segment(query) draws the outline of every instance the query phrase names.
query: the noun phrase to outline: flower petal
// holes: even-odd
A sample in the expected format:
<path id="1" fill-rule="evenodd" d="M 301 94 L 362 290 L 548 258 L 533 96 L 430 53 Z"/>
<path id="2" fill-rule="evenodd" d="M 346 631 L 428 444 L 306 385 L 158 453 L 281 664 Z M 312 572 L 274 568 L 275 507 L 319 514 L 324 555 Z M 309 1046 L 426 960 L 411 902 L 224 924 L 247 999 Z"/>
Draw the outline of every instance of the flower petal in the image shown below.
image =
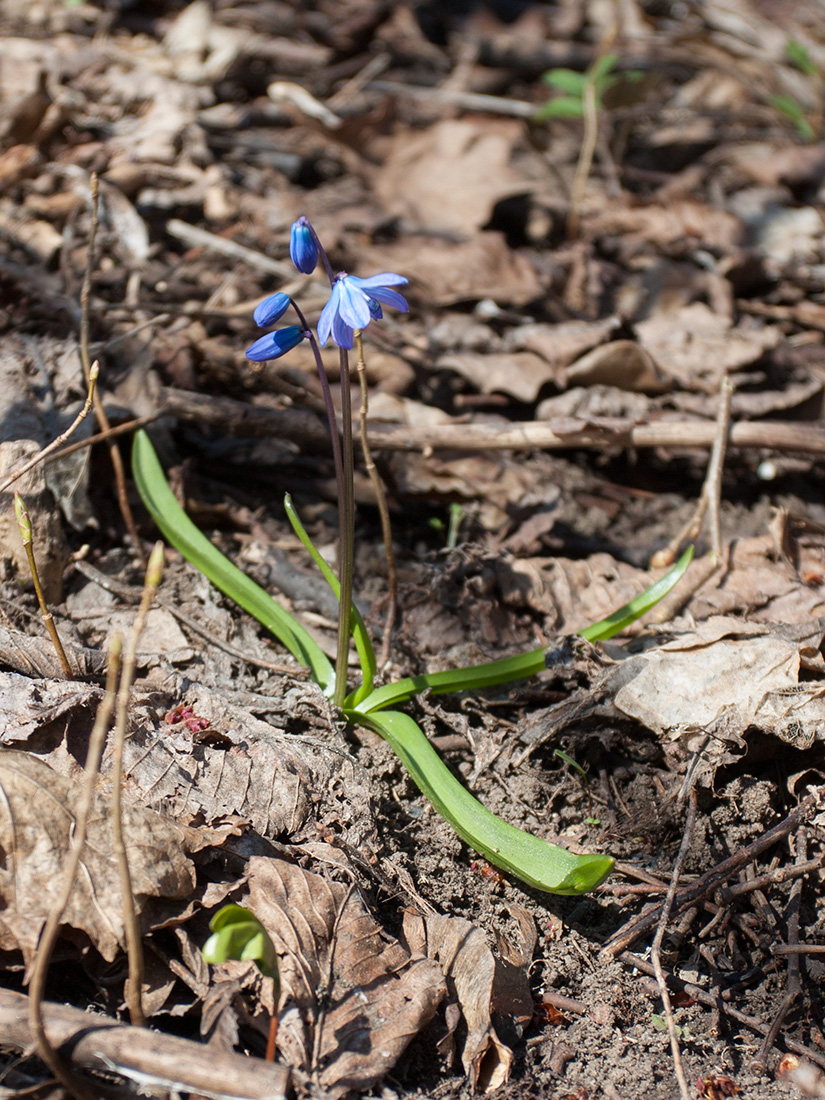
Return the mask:
<path id="1" fill-rule="evenodd" d="M 353 347 L 354 339 L 354 330 L 343 319 L 339 313 L 336 313 L 333 323 L 333 338 L 335 343 L 340 347 L 350 349 Z"/>
<path id="2" fill-rule="evenodd" d="M 338 314 L 351 329 L 365 329 L 371 320 L 367 296 L 356 284 L 351 276 L 344 276 L 339 279 L 337 284 L 340 288 Z"/>
<path id="3" fill-rule="evenodd" d="M 332 332 L 333 324 L 338 312 L 340 297 L 340 284 L 336 283 L 333 287 L 330 297 L 323 309 L 319 318 L 317 329 L 319 341 L 322 346 L 326 346 Z"/>
<path id="4" fill-rule="evenodd" d="M 381 273 L 367 278 L 349 277 L 358 287 L 369 292 L 373 288 L 408 284 L 409 280 L 405 277 L 394 273 Z"/>
<path id="5" fill-rule="evenodd" d="M 405 298 L 399 292 L 383 287 L 370 288 L 368 293 L 369 298 L 384 305 L 392 307 L 402 312 L 407 312 L 409 308 Z"/>

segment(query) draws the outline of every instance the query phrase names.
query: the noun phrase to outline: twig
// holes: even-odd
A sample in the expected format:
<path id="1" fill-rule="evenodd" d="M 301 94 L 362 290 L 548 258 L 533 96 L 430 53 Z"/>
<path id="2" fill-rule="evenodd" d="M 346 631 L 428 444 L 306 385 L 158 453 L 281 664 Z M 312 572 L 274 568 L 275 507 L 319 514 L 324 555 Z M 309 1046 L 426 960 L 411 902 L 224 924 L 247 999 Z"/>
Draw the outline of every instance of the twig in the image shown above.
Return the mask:
<path id="1" fill-rule="evenodd" d="M 92 207 L 86 266 L 80 296 L 81 313 L 80 326 L 80 354 L 82 367 L 87 385 L 91 386 L 92 367 L 89 348 L 89 332 L 90 300 L 96 240 L 99 221 L 99 191 L 97 174 L 92 172 L 90 180 Z M 145 561 L 143 551 L 127 496 L 125 475 L 122 457 L 115 442 L 109 438 L 108 446 L 116 483 L 116 488 L 119 508 L 127 531 L 142 565 Z M 93 405 L 98 426 L 104 433 L 111 428 L 99 391 L 95 386 L 92 395 Z"/>
<path id="2" fill-rule="evenodd" d="M 680 979 L 674 975 L 668 974 L 667 979 L 670 985 L 679 990 L 683 990 L 694 1000 L 705 1007 L 712 1008 L 719 1004 L 717 998 L 706 990 Z M 721 1003 L 721 1010 L 725 1015 L 749 1028 L 757 1034 L 766 1035 L 769 1029 L 762 1021 L 735 1008 L 727 1003 Z M 809 1059 L 818 1065 L 825 1067 L 825 1056 L 799 1043 L 787 1036 L 783 1036 L 783 1043 L 788 1049 Z M 632 952 L 626 951 L 617 956 L 620 961 L 650 976 L 655 976 L 651 962 Z"/>
<path id="3" fill-rule="evenodd" d="M 204 1046 L 200 1043 L 148 1029 L 135 1028 L 66 1005 L 47 1003 L 41 1008 L 53 1042 L 62 1049 L 72 1066 L 119 1074 L 147 1090 L 152 1084 L 174 1092 L 199 1094 L 218 1100 L 285 1100 L 291 1071 L 287 1067 Z M 0 988 L 0 1032 L 4 1044 L 22 1050 L 32 1047 L 33 1033 L 28 1021 L 27 998 L 21 994 Z"/>
<path id="4" fill-rule="evenodd" d="M 695 789 L 690 791 L 688 807 L 682 841 L 673 869 L 666 897 L 663 901 L 658 925 L 651 949 L 651 960 L 658 985 L 667 1024 L 675 1072 L 683 1100 L 692 1100 L 682 1061 L 678 1035 L 673 1014 L 671 1002 L 661 962 L 661 947 L 677 890 L 679 877 L 686 858 L 696 819 L 697 803 Z"/>
<path id="5" fill-rule="evenodd" d="M 163 407 L 156 412 L 112 427 L 69 445 L 56 453 L 49 455 L 46 459 L 47 463 L 58 460 L 78 450 L 91 447 L 100 442 L 107 441 L 116 437 L 133 432 L 155 421 L 164 414 Z"/>
<path id="6" fill-rule="evenodd" d="M 115 848 L 120 875 L 124 925 L 129 963 L 127 998 L 132 1023 L 137 1026 L 145 1026 L 142 1002 L 143 959 L 141 938 L 135 908 L 128 857 L 123 834 L 122 811 L 122 768 L 128 706 L 132 680 L 136 663 L 138 642 L 153 598 L 161 579 L 163 560 L 163 543 L 157 542 L 150 556 L 142 599 L 125 654 L 120 685 L 117 698 L 117 714 L 112 753 L 112 820 Z"/>
<path id="7" fill-rule="evenodd" d="M 46 977 L 61 921 L 70 897 L 86 841 L 88 821 L 94 798 L 95 789 L 106 733 L 114 706 L 116 681 L 120 665 L 120 638 L 116 634 L 110 645 L 105 695 L 98 709 L 88 748 L 85 770 L 85 782 L 75 817 L 70 849 L 64 867 L 61 888 L 40 937 L 29 987 L 28 1018 L 40 1057 L 69 1092 L 83 1100 L 94 1100 L 94 1095 L 82 1082 L 78 1082 L 70 1065 L 50 1042 L 44 1026 L 42 1001 Z"/>
<path id="8" fill-rule="evenodd" d="M 63 646 L 51 613 L 45 599 L 33 550 L 33 541 L 31 521 L 24 500 L 18 491 L 14 492 L 14 508 L 34 587 L 42 618 L 60 662 L 65 678 L 71 680 L 75 678 Z"/>
<path id="9" fill-rule="evenodd" d="M 214 629 L 201 624 L 182 611 L 172 600 L 168 600 L 159 594 L 155 596 L 158 605 L 169 611 L 177 620 L 211 645 L 232 657 L 249 665 L 278 673 L 283 673 L 298 678 L 308 677 L 309 673 L 307 669 L 289 666 L 257 658 L 236 648 L 230 644 L 215 636 Z M 118 582 L 84 561 L 78 561 L 74 563 L 76 570 L 89 580 L 123 599 L 139 601 L 142 595 L 141 589 Z"/>
<path id="10" fill-rule="evenodd" d="M 816 795 L 809 795 L 779 823 L 745 847 L 729 857 L 678 893 L 675 903 L 674 913 L 680 913 L 696 902 L 703 899 L 762 853 L 787 836 L 805 821 L 817 804 Z M 645 913 L 629 922 L 606 942 L 602 951 L 613 958 L 633 943 L 646 932 L 657 925 L 662 906 L 658 903 Z"/>
<path id="11" fill-rule="evenodd" d="M 720 900 L 726 904 L 743 895 L 770 886 L 779 885 L 821 869 L 825 864 L 825 854 L 815 859 L 804 862 L 782 867 L 777 867 L 772 871 L 741 883 L 721 889 L 719 893 Z M 775 946 L 772 950 L 777 951 Z"/>
<path id="12" fill-rule="evenodd" d="M 755 1066 L 766 1066 L 768 1057 L 773 1047 L 785 1017 L 799 996 L 800 992 L 800 968 L 801 962 L 799 953 L 791 953 L 788 959 L 788 968 L 785 994 L 759 1050 L 753 1061 Z M 799 943 L 800 905 L 803 880 L 800 876 L 792 884 L 787 909 L 788 944 L 793 947 Z M 806 863 L 807 859 L 807 834 L 804 825 L 797 830 L 796 864 Z"/>
<path id="13" fill-rule="evenodd" d="M 294 280 L 295 272 L 292 266 L 228 239 L 187 223 L 179 219 L 173 218 L 166 223 L 166 232 L 191 247 L 205 248 L 221 255 L 244 262 L 256 269 L 283 279 Z M 304 284 L 310 280 L 303 280 Z"/>
<path id="14" fill-rule="evenodd" d="M 703 487 L 693 515 L 683 528 L 668 545 L 654 554 L 650 563 L 652 568 L 667 568 L 672 564 L 684 543 L 695 540 L 699 536 L 706 511 L 710 508 L 709 525 L 710 529 L 711 559 L 714 569 L 721 564 L 723 546 L 721 534 L 721 496 L 722 480 L 730 428 L 731 403 L 733 386 L 729 377 L 725 375 L 720 388 L 720 402 L 716 420 L 714 438 Z M 669 613 L 666 620 L 658 621 L 666 621 L 673 617 Z"/>
<path id="15" fill-rule="evenodd" d="M 376 498 L 380 519 L 387 565 L 388 603 L 381 648 L 378 660 L 378 669 L 384 668 L 389 660 L 393 632 L 397 618 L 398 602 L 397 573 L 392 542 L 392 535 L 389 512 L 382 480 L 373 460 L 367 434 L 368 396 L 366 370 L 361 331 L 356 331 L 355 336 L 358 350 L 357 369 L 361 391 L 360 426 L 361 445 L 365 464 Z"/>
<path id="16" fill-rule="evenodd" d="M 48 445 L 36 454 L 21 467 L 12 472 L 0 486 L 0 493 L 4 492 L 17 480 L 41 462 L 45 460 L 73 434 L 87 415 L 92 405 L 96 385 L 99 374 L 99 365 L 96 360 L 91 366 L 89 374 L 87 397 L 82 408 L 70 426 Z M 69 449 L 53 456 L 53 460 L 59 458 L 65 453 L 70 453 Z M 74 447 L 88 445 L 89 440 L 84 440 Z"/>

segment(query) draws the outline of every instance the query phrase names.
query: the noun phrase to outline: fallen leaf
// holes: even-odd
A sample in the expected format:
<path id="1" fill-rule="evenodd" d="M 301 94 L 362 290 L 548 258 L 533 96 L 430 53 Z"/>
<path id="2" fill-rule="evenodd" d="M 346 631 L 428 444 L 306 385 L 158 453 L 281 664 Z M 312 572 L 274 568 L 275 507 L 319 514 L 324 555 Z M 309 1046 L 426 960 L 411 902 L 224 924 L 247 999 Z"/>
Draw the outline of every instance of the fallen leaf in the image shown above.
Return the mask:
<path id="1" fill-rule="evenodd" d="M 21 949 L 27 964 L 32 958 L 43 924 L 56 903 L 62 880 L 62 870 L 69 848 L 81 788 L 77 782 L 61 776 L 35 756 L 14 750 L 0 752 L 0 847 L 6 858 L 0 869 L 0 947 L 5 950 Z M 119 874 L 114 852 L 109 799 L 98 793 L 88 824 L 88 838 L 75 884 L 62 923 L 85 934 L 109 962 L 125 944 Z M 195 885 L 195 870 L 185 851 L 185 833 L 169 820 L 132 802 L 123 804 L 123 829 L 129 858 L 136 910 L 144 930 L 154 927 L 150 898 L 181 899 L 188 897 Z"/>
<path id="2" fill-rule="evenodd" d="M 312 1073 L 332 1098 L 344 1096 L 349 1090 L 368 1090 L 391 1070 L 411 1040 L 432 1018 L 445 993 L 444 980 L 437 965 L 427 958 L 413 958 L 399 942 L 388 940 L 365 907 L 357 891 L 279 859 L 253 858 L 248 862 L 248 906 L 265 927 L 278 952 L 282 993 L 278 1043 L 287 1062 Z"/>

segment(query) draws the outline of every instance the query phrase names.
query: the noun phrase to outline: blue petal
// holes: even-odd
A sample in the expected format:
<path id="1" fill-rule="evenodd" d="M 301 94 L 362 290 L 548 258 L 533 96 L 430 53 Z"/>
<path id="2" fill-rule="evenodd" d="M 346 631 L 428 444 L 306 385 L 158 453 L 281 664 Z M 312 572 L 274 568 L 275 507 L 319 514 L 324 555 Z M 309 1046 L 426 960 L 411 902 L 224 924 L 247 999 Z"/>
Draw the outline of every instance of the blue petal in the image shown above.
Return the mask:
<path id="1" fill-rule="evenodd" d="M 314 271 L 318 261 L 318 247 L 313 233 L 306 218 L 302 216 L 291 226 L 290 241 L 290 256 L 295 267 L 304 274 L 310 274 Z"/>
<path id="2" fill-rule="evenodd" d="M 322 346 L 326 346 L 331 334 L 334 320 L 337 316 L 338 312 L 340 296 L 340 283 L 336 282 L 333 287 L 330 297 L 323 309 L 319 318 L 317 329 L 319 340 Z"/>
<path id="3" fill-rule="evenodd" d="M 339 297 L 338 314 L 351 329 L 363 329 L 367 327 L 371 319 L 367 296 L 357 285 L 356 281 L 350 275 L 340 278 L 337 285 L 341 288 Z"/>
<path id="4" fill-rule="evenodd" d="M 261 362 L 278 358 L 297 346 L 304 337 L 304 332 L 297 324 L 267 334 L 256 341 L 246 350 L 246 357 L 252 361 Z"/>
<path id="5" fill-rule="evenodd" d="M 333 330 L 332 328 L 334 342 L 340 347 L 350 349 L 353 347 L 354 339 L 354 332 L 353 328 L 347 325 L 339 313 L 336 313 L 333 323 Z"/>
<path id="6" fill-rule="evenodd" d="M 258 327 L 266 327 L 278 320 L 290 305 L 289 295 L 279 292 L 262 301 L 254 310 L 253 316 Z"/>
<path id="7" fill-rule="evenodd" d="M 366 278 L 350 277 L 357 286 L 362 289 L 368 291 L 374 288 L 398 285 L 407 285 L 409 280 L 405 277 L 394 273 L 382 273 Z"/>
<path id="8" fill-rule="evenodd" d="M 368 293 L 370 298 L 387 306 L 390 306 L 402 312 L 408 312 L 408 305 L 405 298 L 399 292 L 383 287 L 370 288 Z"/>

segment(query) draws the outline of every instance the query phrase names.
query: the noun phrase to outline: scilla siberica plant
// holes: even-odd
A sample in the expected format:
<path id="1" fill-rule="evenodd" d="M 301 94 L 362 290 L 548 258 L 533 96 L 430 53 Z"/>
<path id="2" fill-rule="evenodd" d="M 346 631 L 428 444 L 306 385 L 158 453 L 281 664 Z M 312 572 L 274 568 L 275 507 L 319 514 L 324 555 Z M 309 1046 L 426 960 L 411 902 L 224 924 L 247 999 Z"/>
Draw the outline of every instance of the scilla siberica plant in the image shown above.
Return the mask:
<path id="1" fill-rule="evenodd" d="M 452 775 L 415 721 L 396 707 L 424 691 L 437 694 L 490 687 L 538 674 L 545 666 L 545 648 L 476 666 L 414 676 L 375 687 L 376 661 L 372 643 L 352 598 L 354 546 L 353 449 L 348 351 L 353 347 L 354 334 L 382 316 L 384 306 L 406 311 L 408 304 L 396 288 L 408 283 L 405 277 L 389 272 L 362 279 L 333 269 L 311 223 L 302 216 L 291 226 L 290 255 L 299 272 L 310 275 L 321 261 L 332 289 L 314 333 L 297 303 L 281 292 L 266 298 L 255 310 L 254 319 L 261 328 L 277 323 L 291 307 L 299 321 L 266 334 L 249 347 L 246 356 L 255 361 L 275 360 L 308 339 L 314 354 L 329 421 L 339 500 L 339 570 L 336 576 L 309 539 L 288 496 L 284 503 L 291 524 L 339 600 L 337 660 L 334 667 L 304 626 L 220 553 L 182 511 L 169 487 L 147 435 L 137 432 L 133 448 L 133 472 L 144 502 L 167 539 L 222 590 L 262 622 L 303 665 L 349 723 L 371 729 L 386 740 L 429 801 L 465 842 L 491 862 L 539 891 L 577 895 L 597 887 L 611 871 L 614 859 L 605 855 L 577 855 L 514 827 L 486 810 Z M 692 547 L 664 577 L 607 619 L 580 632 L 590 642 L 609 639 L 652 607 L 673 587 L 689 565 Z M 320 350 L 330 339 L 338 346 L 341 390 L 340 431 Z M 347 672 L 350 639 L 354 639 L 362 676 L 362 682 L 348 693 Z"/>

